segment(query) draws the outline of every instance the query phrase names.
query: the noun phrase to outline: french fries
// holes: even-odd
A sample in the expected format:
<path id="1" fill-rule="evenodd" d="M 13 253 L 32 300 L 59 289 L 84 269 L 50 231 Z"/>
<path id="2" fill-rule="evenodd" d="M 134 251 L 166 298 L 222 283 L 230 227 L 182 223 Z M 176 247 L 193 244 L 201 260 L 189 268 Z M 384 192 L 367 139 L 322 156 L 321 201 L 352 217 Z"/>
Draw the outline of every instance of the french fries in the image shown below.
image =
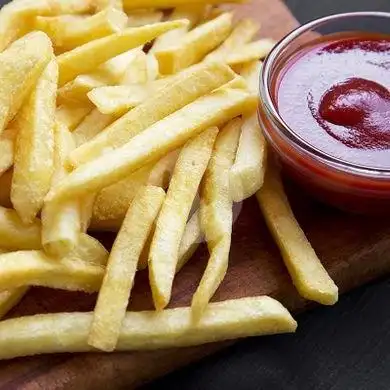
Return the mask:
<path id="1" fill-rule="evenodd" d="M 62 203 L 46 203 L 43 208 L 41 213 L 42 223 L 42 245 L 46 253 L 52 256 L 63 257 L 68 253 L 77 245 L 81 229 L 81 205 L 79 199 L 72 199 Z M 55 127 L 54 173 L 52 179 L 52 185 L 54 186 L 69 174 L 66 163 L 70 151 L 74 149 L 75 145 L 72 135 L 67 128 L 63 124 L 58 122 Z"/>
<path id="2" fill-rule="evenodd" d="M 124 0 L 123 3 L 125 9 L 130 10 L 142 8 L 156 8 L 167 9 L 179 6 L 194 4 L 219 4 L 228 2 L 231 3 L 240 3 L 245 0 L 228 0 L 230 1 L 222 0 Z"/>
<path id="3" fill-rule="evenodd" d="M 189 21 L 189 25 L 184 27 L 175 29 L 167 32 L 156 39 L 151 49 L 151 53 L 155 53 L 168 47 L 177 45 L 180 41 L 188 32 L 192 28 L 200 21 L 205 12 L 205 8 L 206 8 L 204 4 L 195 4 L 191 5 L 185 5 L 175 8 L 171 14 L 168 20 L 175 20 L 186 19 Z"/>
<path id="4" fill-rule="evenodd" d="M 56 120 L 60 122 L 66 126 L 69 130 L 73 131 L 83 120 L 92 110 L 93 108 L 92 104 L 88 103 L 84 104 L 77 103 L 72 103 L 68 104 L 64 104 L 58 107 L 56 111 Z"/>
<path id="5" fill-rule="evenodd" d="M 45 34 L 41 32 L 34 32 L 27 35 L 15 42 L 8 48 L 0 54 L 0 77 L 2 81 L 0 91 L 0 134 L 17 113 L 25 100 L 34 87 L 38 79 L 50 60 L 53 54 L 51 42 Z"/>
<path id="6" fill-rule="evenodd" d="M 132 13 L 128 13 L 128 21 L 127 26 L 130 27 L 140 27 L 145 25 L 152 24 L 160 22 L 163 18 L 164 15 L 163 12 L 154 10 L 140 10 L 138 11 L 133 11 Z"/>
<path id="7" fill-rule="evenodd" d="M 237 50 L 240 50 L 242 46 L 248 43 L 255 35 L 259 29 L 259 25 L 250 19 L 243 19 L 239 21 L 230 34 L 222 44 L 216 49 L 205 57 L 204 61 L 224 61 L 229 55 Z"/>
<path id="8" fill-rule="evenodd" d="M 282 183 L 277 169 L 271 164 L 269 164 L 266 175 L 264 184 L 260 191 L 256 194 L 259 204 L 268 226 L 275 240 L 279 247 L 285 263 L 294 284 L 301 296 L 309 300 L 315 301 L 325 305 L 332 305 L 336 303 L 338 299 L 338 288 L 325 270 L 294 216 L 288 201 L 287 197 L 284 192 Z"/>
<path id="9" fill-rule="evenodd" d="M 230 66 L 238 65 L 265 58 L 273 48 L 276 42 L 270 39 L 260 39 L 260 40 L 253 42 L 248 43 L 240 47 L 237 51 L 233 52 L 227 56 L 226 61 Z"/>
<path id="10" fill-rule="evenodd" d="M 124 178 L 144 165 L 157 160 L 166 154 L 176 149 L 208 127 L 218 125 L 253 108 L 257 103 L 257 97 L 243 89 L 221 88 L 199 99 L 153 125 L 139 134 L 124 146 L 77 168 L 55 188 L 51 190 L 47 196 L 46 201 L 58 201 L 88 194 L 99 190 Z"/>
<path id="11" fill-rule="evenodd" d="M 47 66 L 38 81 L 35 89 L 20 111 L 15 121 L 17 132 L 14 168 L 11 192 L 11 202 L 25 224 L 32 223 L 42 207 L 44 199 L 50 188 L 53 171 L 53 160 L 55 113 L 57 83 L 58 77 L 58 67 L 56 61 L 52 60 Z"/>
<path id="12" fill-rule="evenodd" d="M 14 128 L 4 130 L 0 137 L 0 177 L 4 173 L 10 168 L 11 168 L 14 162 L 14 153 L 15 139 L 18 131 Z"/>
<path id="13" fill-rule="evenodd" d="M 81 16 L 64 15 L 48 17 L 46 16 L 38 16 L 35 21 L 35 28 L 44 32 L 49 36 L 52 41 L 54 46 L 59 48 L 63 51 L 71 50 L 86 43 L 118 32 L 124 29 L 127 25 L 127 17 L 125 13 L 115 8 L 109 7 L 92 16 L 85 17 Z"/>
<path id="14" fill-rule="evenodd" d="M 107 267 L 96 305 L 88 339 L 88 344 L 105 351 L 113 351 L 117 343 L 130 295 L 140 255 L 157 216 L 164 201 L 165 191 L 158 187 L 147 186 L 139 192 L 130 207 L 116 239 L 108 261 Z"/>
<path id="15" fill-rule="evenodd" d="M 15 210 L 0 207 L 0 247 L 11 250 L 16 250 L 23 249 L 27 250 L 32 249 L 41 249 L 41 224 L 39 220 L 35 220 L 33 224 L 27 225 L 24 224 L 18 215 Z"/>
<path id="16" fill-rule="evenodd" d="M 181 151 L 175 167 L 166 198 L 157 221 L 149 255 L 149 279 L 152 291 L 154 303 L 157 310 L 163 310 L 170 302 L 173 280 L 179 258 L 179 248 L 189 215 L 202 178 L 208 164 L 212 151 L 215 139 L 218 133 L 218 128 L 210 128 L 186 144 Z"/>
<path id="17" fill-rule="evenodd" d="M 21 287 L 19 288 L 9 290 L 1 291 L 0 292 L 0 319 L 1 319 L 15 306 L 19 303 L 24 296 L 28 290 L 28 287 Z"/>
<path id="18" fill-rule="evenodd" d="M 104 267 L 99 264 L 85 261 L 83 257 L 80 261 L 80 251 L 76 248 L 75 250 L 62 259 L 48 257 L 43 251 L 18 251 L 0 255 L 0 284 L 5 290 L 29 286 L 41 286 L 74 291 L 94 292 L 99 290 L 104 274 Z M 99 253 L 95 253 L 99 260 L 104 257 L 107 258 L 107 253 L 103 247 L 99 245 Z M 83 248 L 81 252 L 84 256 L 85 249 Z"/>
<path id="19" fill-rule="evenodd" d="M 218 17 L 193 29 L 180 40 L 178 44 L 174 46 L 170 46 L 156 52 L 155 54 L 160 66 L 160 72 L 165 75 L 168 74 L 173 74 L 185 68 L 201 61 L 204 57 L 207 54 L 221 44 L 230 33 L 232 26 L 232 13 L 225 13 Z"/>
<path id="20" fill-rule="evenodd" d="M 60 87 L 80 74 L 88 73 L 96 67 L 113 57 L 147 42 L 153 39 L 159 35 L 171 29 L 181 27 L 187 24 L 186 21 L 173 21 L 169 22 L 158 23 L 137 28 L 129 28 L 115 34 L 87 43 L 57 57 L 60 71 L 59 83 Z"/>
<path id="21" fill-rule="evenodd" d="M 169 309 L 162 312 L 127 312 L 124 320 L 117 345 L 117 350 L 151 350 L 155 349 L 190 346 L 244 337 L 296 332 L 297 324 L 288 311 L 278 302 L 272 298 L 263 296 L 211 303 L 198 323 L 193 324 L 190 308 Z M 88 334 L 92 321 L 92 313 L 61 313 L 22 317 L 0 322 L 0 359 L 10 359 L 23 356 L 52 353 L 78 352 L 97 351 L 87 344 Z"/>
<path id="22" fill-rule="evenodd" d="M 230 122 L 220 133 L 216 141 L 214 150 L 208 167 L 206 172 L 201 195 L 200 211 L 201 213 L 201 223 L 210 253 L 210 257 L 205 271 L 198 287 L 192 299 L 192 307 L 194 319 L 198 320 L 226 274 L 228 264 L 231 241 L 233 218 L 233 204 L 230 193 L 229 173 L 234 160 L 239 140 L 242 120 L 237 118 Z"/>
<path id="23" fill-rule="evenodd" d="M 123 4 L 122 0 L 93 0 L 96 11 L 100 11 L 109 8 L 114 8 L 123 11 Z"/>
<path id="24" fill-rule="evenodd" d="M 116 121 L 104 131 L 92 140 L 74 151 L 70 156 L 71 163 L 75 166 L 91 161 L 111 149 L 115 149 L 127 143 L 135 136 L 153 124 L 161 120 L 204 95 L 210 92 L 233 79 L 234 75 L 229 67 L 223 64 L 212 63 L 198 66 L 186 70 L 176 76 L 172 80 L 166 87 L 159 90 L 142 104 L 138 106 Z M 164 100 L 164 104 L 160 103 Z"/>

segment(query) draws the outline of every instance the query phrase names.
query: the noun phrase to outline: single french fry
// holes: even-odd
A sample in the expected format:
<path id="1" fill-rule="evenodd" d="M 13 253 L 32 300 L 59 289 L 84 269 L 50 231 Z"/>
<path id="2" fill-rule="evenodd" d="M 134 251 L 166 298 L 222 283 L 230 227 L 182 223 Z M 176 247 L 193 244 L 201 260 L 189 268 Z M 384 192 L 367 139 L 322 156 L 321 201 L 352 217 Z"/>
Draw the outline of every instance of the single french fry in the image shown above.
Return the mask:
<path id="1" fill-rule="evenodd" d="M 56 113 L 56 120 L 64 125 L 72 132 L 83 120 L 93 109 L 93 105 L 89 102 L 86 103 L 80 103 L 64 104 L 57 108 Z"/>
<path id="2" fill-rule="evenodd" d="M 241 19 L 237 24 L 232 31 L 228 38 L 216 49 L 205 57 L 204 61 L 222 61 L 226 59 L 229 55 L 242 48 L 242 46 L 251 41 L 261 26 L 250 19 Z"/>
<path id="3" fill-rule="evenodd" d="M 165 191 L 159 187 L 147 186 L 139 192 L 130 206 L 122 226 L 114 243 L 108 262 L 101 288 L 98 297 L 88 338 L 88 344 L 105 351 L 113 351 L 116 346 L 126 311 L 140 255 L 157 216 L 164 201 Z"/>
<path id="4" fill-rule="evenodd" d="M 214 142 L 218 133 L 218 128 L 213 127 L 207 130 L 188 142 L 182 149 L 175 167 L 166 198 L 156 223 L 156 227 L 149 254 L 149 279 L 152 291 L 154 303 L 157 310 L 163 310 L 170 302 L 173 280 L 179 258 L 179 249 L 193 202 L 198 191 L 201 180 L 206 169 L 213 149 Z"/>
<path id="5" fill-rule="evenodd" d="M 101 266 L 105 267 L 107 263 L 108 259 L 108 253 L 104 246 L 96 239 L 92 237 L 87 234 L 81 233 L 79 239 L 78 246 L 72 250 L 65 258 L 75 261 L 83 262 L 89 264 Z"/>
<path id="6" fill-rule="evenodd" d="M 168 9 L 180 6 L 194 4 L 215 4 L 213 5 L 224 3 L 241 3 L 246 0 L 227 0 L 229 1 L 223 0 L 123 0 L 123 5 L 126 10 L 130 10 L 144 8 L 151 8 Z"/>
<path id="7" fill-rule="evenodd" d="M 125 145 L 92 161 L 77 168 L 46 196 L 46 201 L 63 200 L 96 192 L 107 186 L 119 181 L 139 169 L 146 164 L 152 163 L 172 151 L 180 147 L 190 139 L 209 127 L 219 125 L 236 116 L 252 110 L 257 103 L 257 96 L 243 89 L 220 88 L 186 106 L 180 110 L 151 126 L 132 139 Z"/>
<path id="8" fill-rule="evenodd" d="M 135 136 L 150 126 L 172 114 L 202 96 L 210 92 L 233 79 L 234 75 L 230 68 L 223 64 L 213 63 L 193 67 L 177 74 L 167 86 L 154 93 L 154 95 L 116 121 L 109 127 L 91 141 L 78 148 L 71 154 L 70 161 L 75 166 L 81 165 L 94 159 L 111 149 L 115 149 L 126 144 Z M 160 103 L 164 100 L 164 104 Z"/>
<path id="9" fill-rule="evenodd" d="M 206 4 L 194 4 L 192 5 L 186 5 L 175 8 L 171 14 L 168 20 L 175 20 L 186 19 L 189 21 L 189 25 L 184 27 L 178 28 L 167 32 L 156 39 L 151 49 L 151 53 L 155 53 L 166 48 L 170 46 L 176 46 L 180 41 L 188 32 L 191 29 L 198 23 L 205 12 Z"/>
<path id="10" fill-rule="evenodd" d="M 72 133 L 75 141 L 75 146 L 78 147 L 94 138 L 98 134 L 105 128 L 111 124 L 115 120 L 116 116 L 112 115 L 107 115 L 103 114 L 97 109 L 93 109 L 83 120 Z"/>
<path id="11" fill-rule="evenodd" d="M 0 207 L 0 247 L 11 250 L 17 250 L 41 249 L 41 224 L 37 218 L 33 224 L 27 225 L 24 224 L 18 215 L 15 210 Z"/>
<path id="12" fill-rule="evenodd" d="M 240 75 L 246 80 L 248 88 L 254 92 L 259 94 L 260 76 L 262 66 L 262 62 L 256 60 L 254 61 L 248 62 L 242 66 L 242 67 L 240 71 Z"/>
<path id="13" fill-rule="evenodd" d="M 15 42 L 8 48 L 0 54 L 0 79 L 2 80 L 0 91 L 0 134 L 11 120 L 13 119 L 37 82 L 41 74 L 49 62 L 53 54 L 52 46 L 48 37 L 43 32 L 34 32 L 27 35 Z"/>
<path id="14" fill-rule="evenodd" d="M 17 130 L 14 167 L 11 194 L 11 200 L 15 209 L 25 223 L 32 223 L 43 205 L 44 198 L 50 188 L 53 173 L 55 112 L 58 74 L 58 67 L 55 59 L 49 63 L 39 79 L 33 92 L 16 117 L 14 124 Z"/>
<path id="15" fill-rule="evenodd" d="M 59 85 L 62 86 L 79 75 L 87 73 L 111 58 L 116 56 L 131 49 L 141 45 L 155 38 L 159 35 L 171 29 L 180 27 L 186 25 L 186 21 L 174 21 L 170 22 L 158 23 L 137 28 L 129 28 L 115 34 L 89 42 L 57 57 L 60 71 Z"/>
<path id="16" fill-rule="evenodd" d="M 128 16 L 128 27 L 139 27 L 150 24 L 161 22 L 164 16 L 163 12 L 154 10 L 138 10 L 127 14 Z"/>
<path id="17" fill-rule="evenodd" d="M 85 17 L 80 16 L 66 15 L 54 16 L 50 17 L 44 16 L 38 16 L 35 21 L 35 29 L 45 32 L 51 39 L 55 47 L 59 47 L 62 51 L 70 50 L 89 42 L 118 32 L 124 29 L 127 25 L 127 17 L 125 13 L 113 7 L 105 9 L 94 15 Z"/>
<path id="18" fill-rule="evenodd" d="M 131 109 L 141 104 L 158 91 L 167 86 L 173 80 L 169 77 L 166 79 L 161 79 L 150 83 L 142 84 L 137 84 L 117 86 L 106 86 L 93 89 L 88 93 L 88 97 L 101 113 L 106 114 L 122 115 Z"/>
<path id="19" fill-rule="evenodd" d="M 94 206 L 96 200 L 96 196 L 97 195 L 93 194 L 80 199 L 81 212 L 80 217 L 80 223 L 81 231 L 82 233 L 86 233 L 90 227 L 93 216 L 93 212 Z"/>
<path id="20" fill-rule="evenodd" d="M 11 168 L 14 162 L 14 153 L 15 139 L 18 131 L 14 128 L 10 128 L 5 130 L 0 135 L 0 176 L 4 174 L 8 170 Z"/>
<path id="21" fill-rule="evenodd" d="M 81 229 L 81 207 L 79 199 L 71 199 L 67 201 L 58 203 L 53 202 L 44 204 L 41 215 L 42 223 L 42 246 L 46 253 L 52 256 L 62 257 L 69 253 L 77 245 Z M 57 122 L 55 130 L 54 167 L 54 173 L 52 179 L 52 186 L 54 186 L 68 175 L 69 171 L 66 164 L 69 153 L 74 149 L 75 145 L 72 135 L 63 123 Z"/>
<path id="22" fill-rule="evenodd" d="M 19 303 L 24 296 L 28 290 L 28 287 L 21 287 L 19 288 L 9 290 L 1 291 L 0 292 L 0 319 L 1 319 L 14 307 Z"/>
<path id="23" fill-rule="evenodd" d="M 176 268 L 176 273 L 180 271 L 183 266 L 187 263 L 195 252 L 201 242 L 202 242 L 203 238 L 200 219 L 200 214 L 199 210 L 194 212 L 191 218 L 187 223 L 180 245 L 179 250 L 179 259 Z"/>
<path id="24" fill-rule="evenodd" d="M 61 259 L 48 257 L 43 251 L 19 251 L 0 255 L 0 282 L 3 289 L 11 289 L 29 286 L 41 286 L 72 291 L 77 291 L 94 292 L 99 290 L 104 274 L 104 266 L 97 264 L 89 263 L 85 261 L 80 261 L 79 256 L 72 253 Z M 99 249 L 103 252 L 103 247 Z"/>
<path id="25" fill-rule="evenodd" d="M 206 309 L 203 317 L 197 323 L 193 323 L 190 307 L 170 309 L 157 313 L 153 311 L 137 312 L 128 312 L 124 319 L 117 346 L 117 351 L 150 350 L 166 348 L 194 346 L 214 342 L 245 337 L 295 332 L 297 324 L 287 309 L 279 302 L 269 297 L 261 296 L 211 303 Z M 0 359 L 10 359 L 18 357 L 52 353 L 78 352 L 97 351 L 87 344 L 89 330 L 93 319 L 93 313 L 58 313 L 21 317 L 0 322 Z"/>
<path id="26" fill-rule="evenodd" d="M 210 254 L 207 266 L 199 285 L 192 299 L 192 308 L 195 320 L 198 320 L 201 316 L 215 292 L 224 278 L 228 267 L 229 256 L 231 241 L 233 218 L 233 202 L 230 194 L 229 173 L 235 157 L 241 130 L 242 119 L 236 118 L 228 123 L 221 131 L 217 138 L 212 156 L 208 167 L 206 171 L 201 194 L 200 213 L 201 211 L 201 225 L 205 235 Z"/>
<path id="27" fill-rule="evenodd" d="M 95 7 L 96 11 L 100 11 L 109 8 L 113 8 L 123 11 L 123 4 L 122 0 L 93 0 L 94 2 Z"/>
<path id="28" fill-rule="evenodd" d="M 220 45 L 230 34 L 232 26 L 232 13 L 226 13 L 214 19 L 197 27 L 189 32 L 174 46 L 170 46 L 155 53 L 156 57 L 159 62 L 160 74 L 173 74 L 183 69 L 199 62 L 203 60 L 204 56 Z"/>
<path id="29" fill-rule="evenodd" d="M 264 185 L 256 195 L 262 212 L 275 241 L 279 247 L 284 261 L 294 284 L 301 296 L 309 300 L 312 300 L 325 305 L 332 305 L 336 303 L 338 299 L 338 288 L 325 269 L 295 218 L 286 195 L 284 191 L 282 182 L 278 171 L 272 164 L 268 164 Z"/>
<path id="30" fill-rule="evenodd" d="M 260 40 L 253 42 L 248 43 L 236 49 L 237 50 L 230 54 L 226 58 L 226 62 L 231 66 L 248 63 L 249 62 L 265 58 L 273 48 L 276 42 L 271 39 L 260 39 Z"/>
<path id="31" fill-rule="evenodd" d="M 112 85 L 121 84 L 124 76 L 131 65 L 142 52 L 142 47 L 137 47 L 119 55 L 107 61 L 96 68 L 93 72 L 77 76 L 74 80 L 70 81 L 58 90 L 58 96 L 61 102 L 89 102 L 87 94 L 89 92 L 93 89 L 108 85 Z"/>

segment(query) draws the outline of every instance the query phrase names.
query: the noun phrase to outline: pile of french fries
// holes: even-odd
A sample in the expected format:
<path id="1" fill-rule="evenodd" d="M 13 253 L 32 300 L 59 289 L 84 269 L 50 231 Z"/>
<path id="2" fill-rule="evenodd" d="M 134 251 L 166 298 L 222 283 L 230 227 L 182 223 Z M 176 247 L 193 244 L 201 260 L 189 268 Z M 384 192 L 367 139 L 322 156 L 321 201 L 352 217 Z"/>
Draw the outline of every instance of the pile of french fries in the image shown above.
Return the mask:
<path id="1" fill-rule="evenodd" d="M 273 47 L 275 41 L 265 38 L 253 40 L 260 26 L 248 19 L 233 21 L 233 12 L 223 12 L 218 0 L 15 0 L 0 10 L 0 249 L 0 318 L 17 304 L 32 286 L 99 293 L 94 313 L 48 314 L 7 319 L 0 322 L 0 359 L 44 353 L 149 349 L 193 345 L 240 337 L 296 331 L 296 323 L 286 308 L 274 299 L 265 296 L 209 303 L 228 270 L 233 221 L 232 204 L 256 195 L 262 212 L 298 291 L 303 297 L 324 304 L 335 304 L 339 291 L 319 260 L 293 215 L 276 166 L 267 157 L 267 146 L 257 119 L 259 74 L 262 60 Z M 207 243 L 210 257 L 190 307 L 169 309 L 174 278 L 204 239 Z M 126 312 L 136 272 L 147 268 L 156 311 Z M 87 232 L 92 230 L 114 231 L 118 234 L 110 253 Z"/>

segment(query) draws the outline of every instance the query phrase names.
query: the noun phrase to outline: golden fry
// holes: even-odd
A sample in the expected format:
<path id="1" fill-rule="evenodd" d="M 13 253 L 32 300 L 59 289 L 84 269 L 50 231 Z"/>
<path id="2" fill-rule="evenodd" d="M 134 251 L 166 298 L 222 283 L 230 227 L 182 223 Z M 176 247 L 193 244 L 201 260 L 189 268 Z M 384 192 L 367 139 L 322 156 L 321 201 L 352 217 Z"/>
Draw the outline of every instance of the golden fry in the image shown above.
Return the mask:
<path id="1" fill-rule="evenodd" d="M 140 10 L 138 11 L 133 11 L 132 13 L 128 13 L 128 27 L 139 27 L 150 24 L 161 22 L 164 16 L 163 12 L 154 10 Z"/>
<path id="2" fill-rule="evenodd" d="M 253 61 L 265 58 L 273 48 L 276 42 L 270 39 L 260 39 L 260 40 L 253 42 L 248 43 L 242 46 L 234 52 L 227 56 L 226 61 L 230 66 L 247 63 Z"/>
<path id="3" fill-rule="evenodd" d="M 225 13 L 218 17 L 193 29 L 188 33 L 174 46 L 170 46 L 155 53 L 157 59 L 159 63 L 161 74 L 173 74 L 183 69 L 199 62 L 203 59 L 205 55 L 220 45 L 226 38 L 230 34 L 232 26 L 232 13 Z"/>
<path id="4" fill-rule="evenodd" d="M 235 52 L 236 50 L 240 50 L 242 46 L 251 41 L 257 32 L 259 30 L 260 26 L 250 19 L 241 19 L 237 24 L 227 39 L 216 49 L 205 57 L 205 61 L 222 61 L 226 59 L 230 54 Z"/>
<path id="5" fill-rule="evenodd" d="M 189 25 L 184 27 L 175 29 L 167 32 L 158 37 L 153 44 L 150 52 L 155 53 L 166 48 L 170 46 L 176 46 L 187 33 L 191 29 L 200 21 L 205 12 L 206 5 L 202 4 L 194 4 L 192 5 L 186 5 L 175 8 L 171 14 L 168 20 L 175 20 L 186 19 L 189 21 Z"/>
<path id="6" fill-rule="evenodd" d="M 123 0 L 123 4 L 125 9 L 127 10 L 145 8 L 155 8 L 168 9 L 180 6 L 188 5 L 193 4 L 213 4 L 215 5 L 223 3 L 241 3 L 246 0 L 227 0 L 229 1 L 223 0 Z"/>
<path id="7" fill-rule="evenodd" d="M 11 192 L 11 202 L 24 223 L 32 223 L 34 219 L 42 208 L 44 199 L 50 188 L 53 172 L 54 144 L 54 132 L 56 99 L 58 75 L 58 67 L 56 61 L 52 60 L 41 75 L 33 92 L 18 114 L 14 124 L 17 130 L 15 153 L 14 169 Z"/>
<path id="8" fill-rule="evenodd" d="M 15 210 L 0 207 L 0 247 L 11 250 L 28 249 L 41 249 L 41 225 L 39 220 L 35 220 L 33 224 L 27 225 L 23 224 L 23 223 Z"/>
<path id="9" fill-rule="evenodd" d="M 18 131 L 14 128 L 4 130 L 0 137 L 0 176 L 4 174 L 9 168 L 11 168 L 14 162 L 14 151 L 15 139 Z"/>
<path id="10" fill-rule="evenodd" d="M 2 80 L 0 91 L 0 134 L 17 113 L 25 100 L 33 89 L 39 78 L 52 57 L 53 53 L 51 42 L 47 36 L 41 32 L 34 32 L 27 35 L 15 42 L 4 51 L 0 53 L 0 79 Z"/>
<path id="11" fill-rule="evenodd" d="M 179 258 L 179 250 L 181 241 L 192 206 L 204 173 L 206 169 L 212 152 L 215 139 L 218 133 L 218 128 L 210 128 L 187 143 L 182 149 L 175 167 L 166 198 L 156 223 L 156 227 L 149 254 L 149 279 L 152 291 L 154 303 L 157 310 L 163 310 L 170 302 L 173 280 Z"/>
<path id="12" fill-rule="evenodd" d="M 87 43 L 57 57 L 60 71 L 59 84 L 61 86 L 73 79 L 78 75 L 87 73 L 111 58 L 116 56 L 131 49 L 141 45 L 153 39 L 159 35 L 171 29 L 180 27 L 187 24 L 185 21 L 168 22 L 158 23 L 137 28 L 130 28 L 126 29 L 121 32 Z"/>
<path id="13" fill-rule="evenodd" d="M 65 202 L 55 203 L 45 203 L 41 213 L 42 223 L 42 245 L 46 253 L 52 256 L 62 257 L 69 253 L 77 245 L 81 229 L 81 212 L 79 199 L 71 199 Z M 65 165 L 70 152 L 74 149 L 75 145 L 72 135 L 67 128 L 63 124 L 58 122 L 55 129 L 54 169 L 52 182 L 53 187 L 70 173 Z"/>
<path id="14" fill-rule="evenodd" d="M 115 8 L 115 9 L 123 11 L 123 4 L 122 0 L 93 0 L 95 7 L 96 11 L 100 11 L 105 9 L 108 8 Z"/>
<path id="15" fill-rule="evenodd" d="M 283 188 L 283 185 L 278 172 L 276 168 L 269 164 L 266 174 L 264 185 L 257 194 L 259 204 L 268 226 L 282 254 L 285 264 L 298 291 L 304 298 L 318 302 L 325 305 L 332 305 L 338 301 L 338 289 L 337 287 L 321 263 L 294 216 Z"/>
<path id="16" fill-rule="evenodd" d="M 201 194 L 200 213 L 201 211 L 201 225 L 205 235 L 210 254 L 209 260 L 205 271 L 198 287 L 193 297 L 192 304 L 192 308 L 195 319 L 199 319 L 225 276 L 228 266 L 233 220 L 233 203 L 230 193 L 229 173 L 235 157 L 241 130 L 242 120 L 237 118 L 230 122 L 221 131 L 217 138 L 212 156 L 208 167 L 206 171 Z"/>
<path id="17" fill-rule="evenodd" d="M 166 310 L 158 313 L 153 311 L 137 312 L 127 312 L 124 320 L 117 345 L 117 351 L 146 350 L 177 347 L 185 347 L 244 337 L 296 332 L 297 324 L 288 311 L 281 303 L 269 297 L 262 296 L 212 303 L 206 308 L 204 315 L 197 324 L 193 322 L 190 308 L 178 308 Z M 78 352 L 95 351 L 87 342 L 88 334 L 92 321 L 92 313 L 59 313 L 17 318 L 0 322 L 0 359 L 8 359 L 24 356 L 53 353 Z"/>
<path id="18" fill-rule="evenodd" d="M 93 109 L 93 105 L 89 102 L 88 103 L 66 104 L 61 106 L 57 108 L 56 113 L 56 117 L 57 121 L 63 124 L 71 131 L 73 131 Z"/>
<path id="19" fill-rule="evenodd" d="M 28 287 L 21 287 L 19 288 L 9 290 L 1 291 L 0 292 L 0 319 L 1 319 L 15 306 L 19 303 L 24 296 L 28 290 Z"/>
<path id="20" fill-rule="evenodd" d="M 89 42 L 123 30 L 127 24 L 127 15 L 121 11 L 114 8 L 107 8 L 94 15 L 86 17 L 67 15 L 63 15 L 51 17 L 38 16 L 35 21 L 35 28 L 46 33 L 51 39 L 55 47 L 59 47 L 62 51 L 70 50 Z"/>
<path id="21" fill-rule="evenodd" d="M 71 156 L 71 163 L 75 166 L 91 161 L 111 149 L 115 149 L 129 142 L 132 138 L 157 122 L 162 120 L 171 114 L 176 115 L 176 112 L 198 98 L 210 92 L 233 79 L 234 74 L 229 67 L 223 64 L 210 63 L 198 66 L 186 70 L 175 76 L 169 84 L 164 88 L 158 91 L 142 104 L 138 106 L 116 121 L 109 127 L 92 140 L 74 151 Z M 160 104 L 163 100 L 164 104 Z"/>
<path id="22" fill-rule="evenodd" d="M 146 164 L 152 163 L 165 155 L 181 146 L 190 139 L 209 127 L 222 124 L 233 117 L 240 115 L 253 108 L 257 103 L 257 96 L 243 89 L 220 88 L 188 105 L 183 108 L 151 126 L 132 139 L 125 145 L 92 161 L 77 168 L 55 188 L 51 190 L 45 201 L 63 200 L 96 192 L 107 186 L 119 181 L 139 169 Z"/>
<path id="23" fill-rule="evenodd" d="M 122 226 L 114 243 L 109 259 L 95 309 L 88 339 L 88 344 L 105 351 L 113 351 L 116 346 L 128 303 L 140 255 L 160 209 L 165 197 L 165 191 L 158 187 L 147 186 L 139 192 L 130 206 Z"/>

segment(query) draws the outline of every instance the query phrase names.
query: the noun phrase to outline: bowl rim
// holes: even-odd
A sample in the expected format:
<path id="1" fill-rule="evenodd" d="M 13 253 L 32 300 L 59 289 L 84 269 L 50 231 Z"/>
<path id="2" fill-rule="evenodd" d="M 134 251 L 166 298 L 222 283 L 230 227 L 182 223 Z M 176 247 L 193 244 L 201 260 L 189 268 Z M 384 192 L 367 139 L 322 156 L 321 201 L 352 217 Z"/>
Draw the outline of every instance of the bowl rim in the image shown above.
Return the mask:
<path id="1" fill-rule="evenodd" d="M 273 72 L 273 67 L 280 57 L 294 40 L 313 29 L 334 21 L 352 18 L 363 17 L 377 17 L 390 19 L 390 12 L 370 11 L 363 11 L 359 12 L 351 12 L 334 14 L 327 16 L 315 19 L 296 28 L 279 41 L 263 62 L 259 82 L 259 90 L 262 108 L 265 112 L 268 120 L 278 129 L 278 134 L 291 146 L 295 147 L 300 153 L 310 157 L 312 159 L 342 172 L 377 179 L 390 179 L 390 168 L 382 168 L 372 167 L 365 165 L 352 163 L 331 155 L 310 144 L 290 127 L 280 115 L 272 97 L 271 88 Z M 266 132 L 266 137 L 270 138 Z"/>

